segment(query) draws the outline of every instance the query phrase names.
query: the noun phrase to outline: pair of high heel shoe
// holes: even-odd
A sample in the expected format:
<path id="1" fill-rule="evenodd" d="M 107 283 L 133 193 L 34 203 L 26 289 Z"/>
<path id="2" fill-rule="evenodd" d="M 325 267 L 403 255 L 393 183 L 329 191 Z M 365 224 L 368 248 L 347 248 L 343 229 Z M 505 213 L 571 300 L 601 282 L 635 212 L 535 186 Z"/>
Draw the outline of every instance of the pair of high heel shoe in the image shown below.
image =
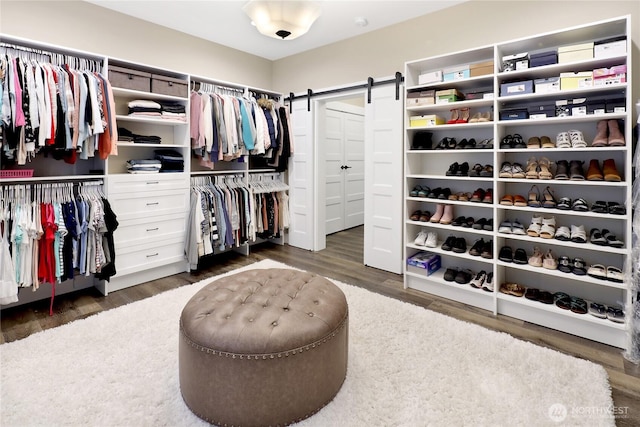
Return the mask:
<path id="1" fill-rule="evenodd" d="M 451 118 L 447 122 L 447 124 L 451 124 L 468 123 L 470 116 L 470 110 L 467 106 L 466 108 L 461 108 L 459 109 L 455 108 L 450 110 L 451 114 Z"/>

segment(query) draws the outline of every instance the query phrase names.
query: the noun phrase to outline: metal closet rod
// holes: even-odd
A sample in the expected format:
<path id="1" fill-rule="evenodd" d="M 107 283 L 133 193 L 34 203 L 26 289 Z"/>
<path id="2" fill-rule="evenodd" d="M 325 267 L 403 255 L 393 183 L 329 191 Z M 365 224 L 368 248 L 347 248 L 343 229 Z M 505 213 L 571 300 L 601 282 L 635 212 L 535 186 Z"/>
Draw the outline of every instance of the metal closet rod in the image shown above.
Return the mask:
<path id="1" fill-rule="evenodd" d="M 401 83 L 404 82 L 404 78 L 400 72 L 395 72 L 395 79 L 390 79 L 378 81 L 374 81 L 372 77 L 367 77 L 367 83 L 323 91 L 315 92 L 311 89 L 308 89 L 306 94 L 300 95 L 296 95 L 292 92 L 290 92 L 289 97 L 285 98 L 284 101 L 289 101 L 289 106 L 290 112 L 292 112 L 291 101 L 306 98 L 308 102 L 307 106 L 309 111 L 311 111 L 311 98 L 314 96 L 318 96 L 351 91 L 357 89 L 367 88 L 367 103 L 371 104 L 371 88 L 374 86 L 379 86 L 394 83 L 396 86 L 396 93 L 395 98 L 399 101 Z"/>
<path id="2" fill-rule="evenodd" d="M 24 52 L 30 54 L 35 54 L 49 57 L 49 62 L 59 62 L 76 65 L 82 64 L 83 62 L 89 65 L 93 65 L 92 70 L 95 71 L 99 71 L 102 66 L 101 61 L 92 58 L 88 58 L 64 53 L 58 53 L 42 49 L 19 45 L 18 44 L 0 41 L 0 48 L 9 49 Z"/>

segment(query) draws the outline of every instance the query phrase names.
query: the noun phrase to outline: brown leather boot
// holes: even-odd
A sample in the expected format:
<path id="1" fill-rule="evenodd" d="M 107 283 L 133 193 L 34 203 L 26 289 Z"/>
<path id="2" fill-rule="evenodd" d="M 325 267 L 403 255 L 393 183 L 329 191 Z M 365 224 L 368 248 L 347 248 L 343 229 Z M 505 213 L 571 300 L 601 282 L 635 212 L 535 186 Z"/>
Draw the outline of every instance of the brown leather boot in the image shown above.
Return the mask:
<path id="1" fill-rule="evenodd" d="M 592 159 L 590 162 L 587 174 L 587 180 L 593 180 L 602 181 L 604 178 L 603 174 L 600 168 L 599 161 L 596 159 Z"/>
<path id="2" fill-rule="evenodd" d="M 613 146 L 625 146 L 625 139 L 623 133 L 619 130 L 618 120 L 608 120 L 608 131 L 609 129 L 608 145 Z"/>
<path id="3" fill-rule="evenodd" d="M 607 136 L 608 132 L 608 124 L 607 120 L 600 120 L 597 125 L 597 132 L 591 145 L 595 147 L 600 147 L 608 145 L 608 140 Z"/>
<path id="4" fill-rule="evenodd" d="M 604 181 L 612 181 L 619 182 L 621 181 L 621 177 L 616 168 L 614 159 L 608 159 L 603 161 L 603 165 Z"/>

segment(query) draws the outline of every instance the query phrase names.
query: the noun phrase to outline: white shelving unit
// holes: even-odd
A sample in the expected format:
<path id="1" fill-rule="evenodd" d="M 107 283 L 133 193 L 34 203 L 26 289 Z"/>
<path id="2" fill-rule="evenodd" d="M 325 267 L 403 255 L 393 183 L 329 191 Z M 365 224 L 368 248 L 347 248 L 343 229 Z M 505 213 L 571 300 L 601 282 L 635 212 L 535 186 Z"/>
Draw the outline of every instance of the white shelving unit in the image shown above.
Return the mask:
<path id="1" fill-rule="evenodd" d="M 630 269 L 632 164 L 631 147 L 633 120 L 630 82 L 545 93 L 501 96 L 500 87 L 503 83 L 554 77 L 563 72 L 585 71 L 624 64 L 627 68 L 627 82 L 631 74 L 631 28 L 629 16 L 609 20 L 441 56 L 411 61 L 405 64 L 406 92 L 456 88 L 461 92 L 490 92 L 493 98 L 432 105 L 406 107 L 405 117 L 405 152 L 404 255 L 406 259 L 420 251 L 428 251 L 440 255 L 443 266 L 429 277 L 424 269 L 405 265 L 405 287 L 419 290 L 452 299 L 502 315 L 506 315 L 622 348 L 627 347 L 626 324 L 561 309 L 555 305 L 501 293 L 499 289 L 502 283 L 513 283 L 554 293 L 559 292 L 608 306 L 630 307 L 633 297 L 629 282 L 619 283 L 602 279 L 497 260 L 502 247 L 523 248 L 530 257 L 535 246 L 545 253 L 550 249 L 556 257 L 583 258 L 588 267 L 594 263 Z M 503 162 L 520 163 L 525 170 L 530 157 L 546 157 L 553 162 L 582 160 L 585 177 L 591 159 L 614 159 L 622 182 L 498 178 Z M 543 66 L 513 71 L 501 71 L 501 57 L 518 53 L 550 50 L 562 46 L 619 37 L 627 37 L 627 54 Z M 591 228 L 608 229 L 626 243 L 622 248 L 501 233 L 497 231 L 503 220 L 518 220 L 527 229 L 534 215 L 555 217 L 557 226 L 584 225 L 588 239 Z M 500 112 L 510 108 L 531 106 L 563 100 L 603 98 L 624 98 L 626 110 L 622 112 L 536 119 L 500 120 Z M 584 198 L 590 207 L 596 201 L 614 201 L 626 206 L 627 214 L 618 215 L 568 210 L 499 205 L 504 195 L 522 195 L 526 200 L 533 184 L 541 194 L 548 186 L 558 201 L 561 197 Z M 555 143 L 557 133 L 580 129 L 588 145 L 586 148 L 499 148 L 504 136 L 520 134 L 525 144 L 532 137 L 548 136 Z M 459 216 L 493 219 L 493 230 L 489 231 L 428 222 L 413 221 L 408 218 L 417 210 L 435 212 L 439 203 L 453 206 L 454 219 Z M 424 85 L 418 84 L 418 76 L 426 72 L 494 60 L 494 72 L 490 75 Z M 469 108 L 471 117 L 478 112 L 492 111 L 492 122 L 446 124 L 427 127 L 411 127 L 409 117 L 436 114 L 448 120 L 451 108 Z M 448 188 L 453 193 L 492 189 L 493 204 L 452 201 L 410 196 L 410 191 L 416 187 Z M 432 148 L 444 138 L 483 140 L 493 138 L 493 149 L 412 149 L 413 137 L 420 131 L 432 132 Z M 476 273 L 482 270 L 493 273 L 493 292 L 476 289 L 467 284 L 445 281 L 443 275 L 448 268 L 469 269 Z M 591 147 L 599 120 L 618 120 L 626 140 L 626 146 Z M 447 169 L 453 162 L 494 166 L 493 177 L 445 176 Z M 469 255 L 469 248 L 480 238 L 492 241 L 493 260 Z M 467 248 L 464 254 L 441 249 L 442 242 L 450 235 L 465 237 Z M 438 245 L 434 248 L 415 245 L 414 239 L 421 230 L 438 234 Z"/>

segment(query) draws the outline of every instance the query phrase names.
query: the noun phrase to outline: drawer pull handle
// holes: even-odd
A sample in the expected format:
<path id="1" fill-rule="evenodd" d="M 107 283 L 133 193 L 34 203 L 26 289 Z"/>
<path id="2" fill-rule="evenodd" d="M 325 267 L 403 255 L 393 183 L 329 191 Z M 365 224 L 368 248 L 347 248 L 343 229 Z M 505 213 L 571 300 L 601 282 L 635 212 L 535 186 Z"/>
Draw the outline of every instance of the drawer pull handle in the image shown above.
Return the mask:
<path id="1" fill-rule="evenodd" d="M 149 232 L 152 231 L 156 231 L 160 229 L 157 227 L 155 228 L 148 229 L 145 231 Z"/>
<path id="2" fill-rule="evenodd" d="M 159 255 L 159 253 L 153 253 L 155 254 L 146 255 L 147 258 L 154 257 Z"/>
<path id="3" fill-rule="evenodd" d="M 147 185 L 158 184 L 159 184 L 159 181 L 150 181 L 146 182 Z"/>
<path id="4" fill-rule="evenodd" d="M 145 204 L 148 206 L 159 205 L 159 202 L 154 202 L 150 203 Z"/>

